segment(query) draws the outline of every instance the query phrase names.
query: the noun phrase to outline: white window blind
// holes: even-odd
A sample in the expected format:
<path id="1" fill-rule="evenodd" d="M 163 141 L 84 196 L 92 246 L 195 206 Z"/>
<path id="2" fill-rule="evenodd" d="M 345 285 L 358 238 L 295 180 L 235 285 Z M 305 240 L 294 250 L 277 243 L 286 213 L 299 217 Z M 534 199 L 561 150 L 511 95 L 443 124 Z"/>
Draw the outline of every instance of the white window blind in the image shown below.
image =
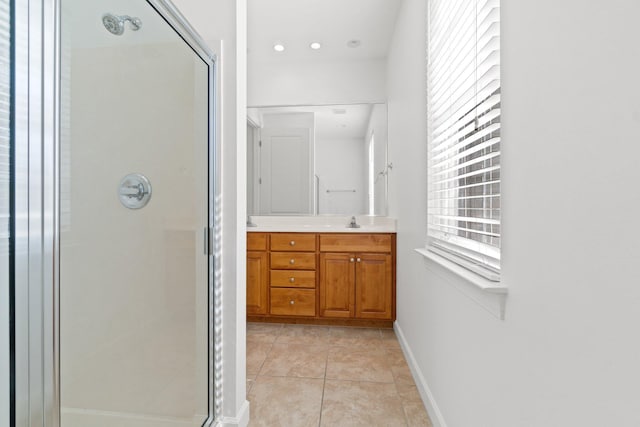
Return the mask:
<path id="1" fill-rule="evenodd" d="M 428 24 L 428 115 L 429 130 L 428 151 L 428 249 L 480 274 L 491 280 L 498 281 L 500 268 L 500 22 L 499 0 L 430 0 Z"/>

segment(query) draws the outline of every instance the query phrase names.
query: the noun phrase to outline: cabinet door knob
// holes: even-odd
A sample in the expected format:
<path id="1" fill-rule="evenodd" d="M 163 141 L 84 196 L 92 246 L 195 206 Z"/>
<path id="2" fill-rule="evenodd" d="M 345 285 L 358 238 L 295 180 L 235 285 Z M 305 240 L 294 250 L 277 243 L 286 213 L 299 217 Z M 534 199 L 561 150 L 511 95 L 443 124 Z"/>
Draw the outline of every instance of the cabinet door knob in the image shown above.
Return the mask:
<path id="1" fill-rule="evenodd" d="M 289 279 L 290 283 L 294 283 L 295 281 L 295 279 L 296 278 L 292 277 Z"/>
<path id="2" fill-rule="evenodd" d="M 295 241 L 293 240 L 291 240 L 289 244 L 291 245 L 289 246 L 295 246 Z"/>
<path id="3" fill-rule="evenodd" d="M 356 260 L 354 258 L 350 258 L 350 262 L 352 263 Z"/>
<path id="4" fill-rule="evenodd" d="M 294 300 L 290 300 L 290 305 L 294 305 Z"/>
<path id="5" fill-rule="evenodd" d="M 289 263 L 292 264 L 296 263 L 295 262 L 295 259 L 290 259 Z"/>
<path id="6" fill-rule="evenodd" d="M 361 262 L 361 258 L 357 258 L 356 262 L 357 260 L 357 262 Z"/>

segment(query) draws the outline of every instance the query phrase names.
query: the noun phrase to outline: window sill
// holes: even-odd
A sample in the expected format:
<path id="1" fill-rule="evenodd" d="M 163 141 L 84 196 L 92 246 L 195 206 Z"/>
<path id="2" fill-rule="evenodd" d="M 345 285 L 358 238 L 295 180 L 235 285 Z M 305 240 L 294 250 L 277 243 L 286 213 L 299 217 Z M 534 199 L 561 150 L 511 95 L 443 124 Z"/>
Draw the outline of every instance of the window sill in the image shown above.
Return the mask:
<path id="1" fill-rule="evenodd" d="M 498 318 L 504 321 L 505 315 L 506 298 L 508 293 L 508 288 L 499 282 L 493 282 L 439 255 L 424 248 L 418 248 L 414 250 L 424 257 L 427 267 L 468 297 Z"/>

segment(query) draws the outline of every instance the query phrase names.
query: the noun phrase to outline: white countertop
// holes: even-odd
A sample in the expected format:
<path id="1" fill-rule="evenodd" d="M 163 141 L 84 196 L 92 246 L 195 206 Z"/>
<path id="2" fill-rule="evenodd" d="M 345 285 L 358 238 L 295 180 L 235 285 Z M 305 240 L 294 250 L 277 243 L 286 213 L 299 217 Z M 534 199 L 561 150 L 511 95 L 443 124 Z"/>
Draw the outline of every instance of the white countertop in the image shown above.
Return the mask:
<path id="1" fill-rule="evenodd" d="M 347 226 L 351 220 L 351 216 L 336 216 L 332 215 L 310 216 L 255 216 L 251 215 L 251 222 L 257 226 L 247 226 L 247 232 L 311 232 L 318 233 L 322 232 L 329 233 L 396 233 L 396 220 L 388 217 L 364 216 L 356 215 L 356 222 L 361 228 L 348 228 Z"/>

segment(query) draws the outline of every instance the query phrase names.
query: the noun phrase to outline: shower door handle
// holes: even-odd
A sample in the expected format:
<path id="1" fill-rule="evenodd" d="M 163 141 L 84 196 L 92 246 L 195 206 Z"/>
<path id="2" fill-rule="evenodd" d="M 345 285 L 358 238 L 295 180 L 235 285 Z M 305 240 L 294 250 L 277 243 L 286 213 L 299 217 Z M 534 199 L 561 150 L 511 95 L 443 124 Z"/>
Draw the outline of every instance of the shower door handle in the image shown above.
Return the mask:
<path id="1" fill-rule="evenodd" d="M 213 244 L 212 240 L 213 234 L 211 231 L 210 227 L 206 227 L 205 226 L 203 236 L 204 234 L 204 255 L 208 255 L 212 254 L 212 250 Z"/>

